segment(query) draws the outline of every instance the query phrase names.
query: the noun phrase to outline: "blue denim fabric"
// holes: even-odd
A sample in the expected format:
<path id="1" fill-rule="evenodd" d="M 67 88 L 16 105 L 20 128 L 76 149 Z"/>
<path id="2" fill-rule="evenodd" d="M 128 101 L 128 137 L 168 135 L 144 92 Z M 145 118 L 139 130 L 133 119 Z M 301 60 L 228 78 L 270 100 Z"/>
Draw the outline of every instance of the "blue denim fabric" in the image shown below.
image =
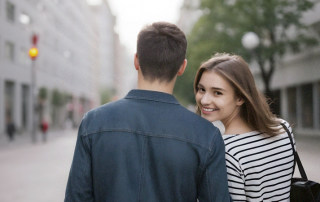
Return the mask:
<path id="1" fill-rule="evenodd" d="M 93 201 L 100 202 L 133 202 L 137 201 L 152 202 L 179 202 L 214 201 L 219 202 L 230 201 L 227 183 L 227 179 L 224 144 L 219 130 L 209 122 L 181 106 L 172 95 L 155 91 L 131 90 L 124 99 L 104 105 L 89 112 L 85 115 L 79 129 L 73 161 L 70 172 L 66 191 L 65 202 L 89 202 Z"/>

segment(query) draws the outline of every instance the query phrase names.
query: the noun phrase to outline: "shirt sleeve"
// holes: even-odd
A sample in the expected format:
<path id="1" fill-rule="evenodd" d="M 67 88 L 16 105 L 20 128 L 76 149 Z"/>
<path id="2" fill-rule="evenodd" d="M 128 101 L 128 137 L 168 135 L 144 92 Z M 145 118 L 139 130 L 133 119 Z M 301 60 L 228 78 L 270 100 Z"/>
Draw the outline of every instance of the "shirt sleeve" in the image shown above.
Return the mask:
<path id="1" fill-rule="evenodd" d="M 226 164 L 228 177 L 228 185 L 230 194 L 234 202 L 235 201 L 246 201 L 245 189 L 245 185 L 244 176 L 239 164 L 238 160 L 231 155 L 227 151 L 225 155 L 226 160 Z"/>
<path id="2" fill-rule="evenodd" d="M 212 150 L 208 152 L 207 159 L 207 166 L 204 171 L 200 180 L 199 185 L 198 198 L 199 202 L 225 202 L 232 201 L 228 189 L 227 180 L 227 176 L 225 158 L 225 149 L 223 140 L 219 130 L 217 128 L 216 132 L 213 142 Z"/>
<path id="3" fill-rule="evenodd" d="M 92 202 L 94 201 L 91 168 L 91 156 L 89 148 L 89 143 L 88 136 L 84 134 L 85 132 L 85 124 L 83 119 L 79 128 L 74 155 L 71 167 L 67 184 L 65 198 L 64 202 L 77 202 L 81 201 Z"/>

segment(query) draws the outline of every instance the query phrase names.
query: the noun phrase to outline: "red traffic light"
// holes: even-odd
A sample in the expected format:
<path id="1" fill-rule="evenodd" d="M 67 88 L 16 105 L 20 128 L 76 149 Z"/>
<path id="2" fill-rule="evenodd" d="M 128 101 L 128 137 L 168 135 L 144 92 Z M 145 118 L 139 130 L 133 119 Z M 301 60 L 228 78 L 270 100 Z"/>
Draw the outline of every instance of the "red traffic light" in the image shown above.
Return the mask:
<path id="1" fill-rule="evenodd" d="M 38 41 L 38 36 L 35 34 L 33 34 L 32 38 L 32 42 L 33 46 L 36 46 Z"/>

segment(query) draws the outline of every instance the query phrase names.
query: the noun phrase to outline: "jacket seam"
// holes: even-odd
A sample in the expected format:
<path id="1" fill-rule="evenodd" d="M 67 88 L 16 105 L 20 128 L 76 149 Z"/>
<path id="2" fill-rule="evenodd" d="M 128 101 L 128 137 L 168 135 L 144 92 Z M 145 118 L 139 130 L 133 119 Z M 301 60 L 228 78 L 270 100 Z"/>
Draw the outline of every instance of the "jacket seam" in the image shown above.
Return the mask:
<path id="1" fill-rule="evenodd" d="M 209 151 L 211 152 L 215 141 L 217 137 L 216 133 L 218 132 L 218 129 L 216 129 L 213 135 L 213 137 L 209 147 Z"/>
<path id="2" fill-rule="evenodd" d="M 82 136 L 86 136 L 95 134 L 105 132 L 122 132 L 135 133 L 140 135 L 152 137 L 165 138 L 173 139 L 183 141 L 185 142 L 194 144 L 202 148 L 210 151 L 210 148 L 204 146 L 195 142 L 182 138 L 177 137 L 168 135 L 156 135 L 141 131 L 130 130 L 126 129 L 103 129 L 105 130 L 101 130 L 93 132 L 87 132 Z"/>
<path id="3" fill-rule="evenodd" d="M 83 142 L 84 146 L 84 148 L 89 155 L 91 156 L 90 152 L 89 152 L 87 147 L 88 147 L 86 139 L 87 141 L 88 137 L 89 136 L 82 136 L 82 138 L 81 138 Z M 84 173 L 86 173 L 90 166 L 90 162 L 88 158 L 86 158 L 86 162 L 84 163 L 86 163 Z M 82 186 L 81 194 L 82 193 L 84 193 L 83 188 Z M 92 177 L 91 179 L 93 180 Z"/>
<path id="4" fill-rule="evenodd" d="M 210 186 L 208 172 L 207 168 L 208 168 L 207 164 L 208 160 L 208 155 L 212 152 L 208 151 L 206 155 L 205 163 L 205 167 L 206 166 L 204 171 L 206 176 L 207 189 L 207 193 L 209 198 L 209 201 L 211 201 L 210 188 Z"/>
<path id="5" fill-rule="evenodd" d="M 142 156 L 142 159 L 140 178 L 139 190 L 138 201 L 141 201 L 142 189 L 143 182 L 144 178 L 144 167 L 146 152 L 145 153 L 146 145 L 146 138 L 143 138 Z"/>
<path id="6" fill-rule="evenodd" d="M 163 100 L 153 99 L 146 97 L 140 97 L 126 96 L 125 99 L 136 99 L 143 100 L 154 101 L 158 102 L 167 103 L 171 104 L 180 105 L 180 103 L 172 101 L 167 101 Z"/>
<path id="7" fill-rule="evenodd" d="M 209 201 L 211 201 L 211 197 L 210 186 L 209 178 L 207 170 L 206 171 L 206 175 L 207 181 L 208 187 L 207 185 L 208 189 L 208 191 L 207 189 L 208 193 Z"/>

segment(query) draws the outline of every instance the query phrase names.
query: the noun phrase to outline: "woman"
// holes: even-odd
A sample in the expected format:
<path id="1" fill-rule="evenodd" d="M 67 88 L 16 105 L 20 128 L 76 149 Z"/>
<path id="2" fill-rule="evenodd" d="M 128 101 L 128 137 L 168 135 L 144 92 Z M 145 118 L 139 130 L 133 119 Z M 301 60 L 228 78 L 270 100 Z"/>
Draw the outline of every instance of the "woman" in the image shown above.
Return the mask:
<path id="1" fill-rule="evenodd" d="M 279 124 L 284 123 L 292 134 L 292 130 L 289 124 L 285 121 L 277 118 L 271 113 L 267 102 L 263 94 L 258 91 L 252 74 L 247 64 L 240 56 L 225 54 L 217 54 L 209 60 L 203 63 L 196 74 L 194 86 L 198 108 L 197 113 L 209 121 L 213 122 L 219 120 L 225 125 L 225 133 L 223 136 L 225 143 L 229 191 L 234 201 L 289 201 L 290 189 L 290 182 L 293 171 L 293 153 L 288 135 Z"/>

